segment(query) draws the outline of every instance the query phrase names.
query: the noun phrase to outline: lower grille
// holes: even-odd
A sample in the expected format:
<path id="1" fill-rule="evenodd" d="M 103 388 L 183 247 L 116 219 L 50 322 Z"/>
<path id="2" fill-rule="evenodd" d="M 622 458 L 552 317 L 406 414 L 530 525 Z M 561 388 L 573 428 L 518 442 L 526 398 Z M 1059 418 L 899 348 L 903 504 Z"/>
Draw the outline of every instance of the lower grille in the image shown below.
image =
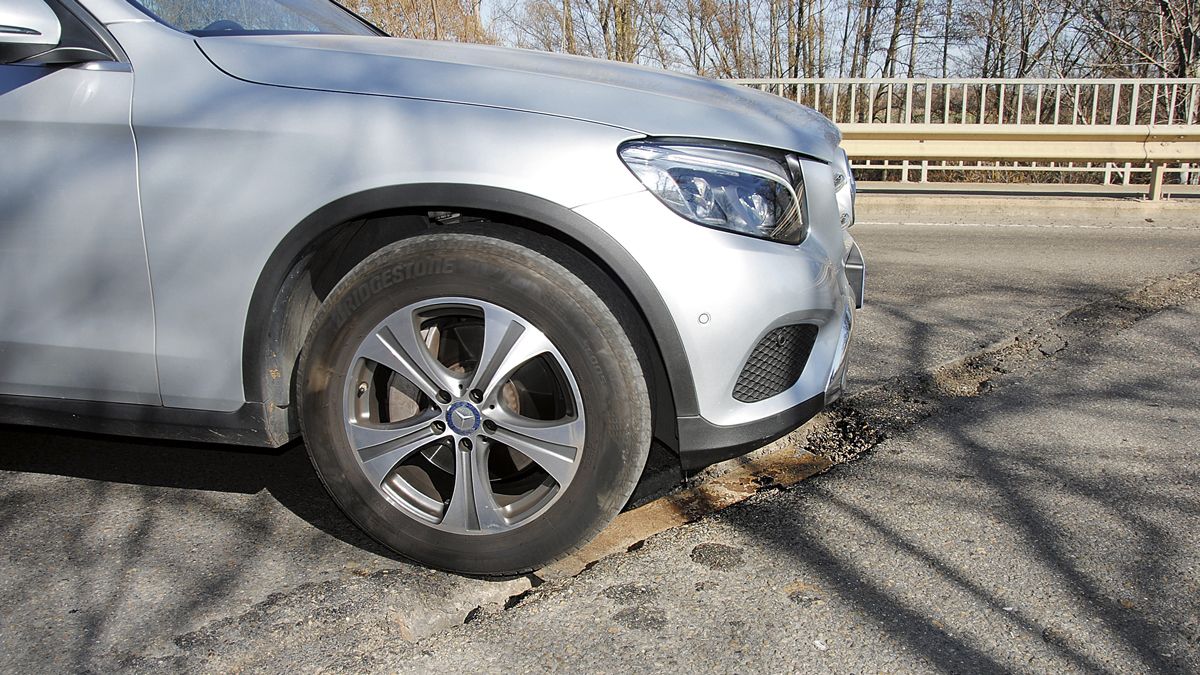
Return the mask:
<path id="1" fill-rule="evenodd" d="M 793 386 L 801 376 L 814 344 L 818 330 L 817 326 L 809 324 L 796 324 L 776 328 L 766 335 L 755 347 L 740 374 L 733 390 L 733 396 L 736 400 L 747 403 L 757 402 L 778 394 Z"/>

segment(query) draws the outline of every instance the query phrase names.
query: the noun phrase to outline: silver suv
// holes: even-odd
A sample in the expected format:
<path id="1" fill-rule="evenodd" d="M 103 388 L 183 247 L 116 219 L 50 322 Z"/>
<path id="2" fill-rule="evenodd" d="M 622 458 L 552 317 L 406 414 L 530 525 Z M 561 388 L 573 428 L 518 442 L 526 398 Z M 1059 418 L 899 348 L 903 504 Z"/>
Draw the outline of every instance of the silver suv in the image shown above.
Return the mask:
<path id="1" fill-rule="evenodd" d="M 427 565 L 468 573 L 511 573 L 543 566 L 585 543 L 624 506 L 640 475 L 653 439 L 673 449 L 687 471 L 746 452 L 797 427 L 841 394 L 855 308 L 863 297 L 864 264 L 851 235 L 855 186 L 836 128 L 817 113 L 780 98 L 709 80 L 623 64 L 517 50 L 393 39 L 328 0 L 0 0 L 0 421 L 144 436 L 278 447 L 302 435 L 321 480 L 351 519 L 383 544 Z"/>

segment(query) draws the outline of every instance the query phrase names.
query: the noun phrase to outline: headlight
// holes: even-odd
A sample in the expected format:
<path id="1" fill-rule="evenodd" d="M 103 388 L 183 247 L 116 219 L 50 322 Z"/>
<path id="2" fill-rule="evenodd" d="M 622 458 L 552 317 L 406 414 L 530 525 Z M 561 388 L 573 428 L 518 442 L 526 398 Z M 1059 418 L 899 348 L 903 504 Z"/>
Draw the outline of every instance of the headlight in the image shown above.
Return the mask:
<path id="1" fill-rule="evenodd" d="M 847 228 L 853 225 L 855 216 L 854 211 L 856 195 L 856 182 L 853 175 L 848 156 L 843 150 L 841 166 L 834 168 L 834 184 L 836 199 L 840 215 L 840 221 L 843 228 Z"/>
<path id="2" fill-rule="evenodd" d="M 799 198 L 790 178 L 788 170 L 780 161 L 759 154 L 711 147 L 634 142 L 621 147 L 620 156 L 629 168 L 650 191 L 680 216 L 701 225 L 791 244 L 799 244 L 807 234 Z M 803 184 L 797 179 L 801 195 Z"/>

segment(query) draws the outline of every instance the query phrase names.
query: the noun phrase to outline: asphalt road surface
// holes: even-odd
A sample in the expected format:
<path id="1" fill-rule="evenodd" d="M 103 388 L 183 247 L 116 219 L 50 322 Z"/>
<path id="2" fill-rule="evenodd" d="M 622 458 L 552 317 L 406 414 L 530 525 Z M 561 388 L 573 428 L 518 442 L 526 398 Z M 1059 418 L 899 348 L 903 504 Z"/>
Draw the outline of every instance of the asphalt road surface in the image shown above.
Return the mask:
<path id="1" fill-rule="evenodd" d="M 0 670 L 11 672 L 99 670 L 507 670 L 703 670 L 1197 671 L 1200 667 L 1200 469 L 1200 286 L 1189 272 L 1200 269 L 1200 203 L 864 196 L 855 230 L 868 261 L 868 308 L 859 316 L 851 391 L 890 391 L 897 409 L 929 393 L 896 384 L 919 373 L 1043 328 L 1027 357 L 998 362 L 972 394 L 948 398 L 869 444 L 869 452 L 788 490 L 773 490 L 650 538 L 636 550 L 607 557 L 579 575 L 537 585 L 537 579 L 479 580 L 433 572 L 399 561 L 356 532 L 324 495 L 299 446 L 278 453 L 142 442 L 15 428 L 0 429 Z M 1157 278 L 1171 277 L 1162 302 L 1111 301 Z M 641 501 L 651 500 L 671 485 L 662 469 L 648 476 Z"/>

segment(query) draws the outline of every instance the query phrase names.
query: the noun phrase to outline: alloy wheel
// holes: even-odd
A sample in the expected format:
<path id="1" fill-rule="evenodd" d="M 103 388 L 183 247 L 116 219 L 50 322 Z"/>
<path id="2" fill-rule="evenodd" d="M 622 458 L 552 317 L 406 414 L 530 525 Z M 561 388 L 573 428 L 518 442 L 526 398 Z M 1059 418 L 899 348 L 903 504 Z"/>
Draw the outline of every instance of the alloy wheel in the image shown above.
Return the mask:
<path id="1" fill-rule="evenodd" d="M 369 481 L 396 509 L 427 525 L 458 534 L 488 534 L 515 528 L 535 519 L 562 496 L 574 478 L 584 446 L 586 425 L 580 391 L 568 364 L 548 338 L 526 319 L 498 305 L 472 298 L 446 297 L 417 302 L 393 313 L 369 332 L 352 357 L 344 400 L 344 429 L 359 466 Z"/>

